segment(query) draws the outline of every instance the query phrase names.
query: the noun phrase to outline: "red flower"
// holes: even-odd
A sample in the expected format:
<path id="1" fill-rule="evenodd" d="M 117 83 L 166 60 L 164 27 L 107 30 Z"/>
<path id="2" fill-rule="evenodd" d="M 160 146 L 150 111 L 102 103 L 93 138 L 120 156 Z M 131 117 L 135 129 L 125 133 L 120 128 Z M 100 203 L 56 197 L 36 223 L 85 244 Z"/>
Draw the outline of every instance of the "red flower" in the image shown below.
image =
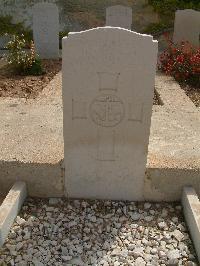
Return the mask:
<path id="1" fill-rule="evenodd" d="M 178 55 L 176 59 L 177 62 L 179 63 L 183 63 L 184 61 L 184 55 Z"/>

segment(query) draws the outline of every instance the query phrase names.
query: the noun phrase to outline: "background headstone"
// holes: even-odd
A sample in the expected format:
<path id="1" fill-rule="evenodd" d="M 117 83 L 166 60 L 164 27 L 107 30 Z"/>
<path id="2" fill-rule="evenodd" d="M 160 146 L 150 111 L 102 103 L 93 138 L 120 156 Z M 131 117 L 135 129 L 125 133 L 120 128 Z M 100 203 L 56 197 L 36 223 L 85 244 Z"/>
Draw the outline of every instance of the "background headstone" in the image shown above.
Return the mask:
<path id="1" fill-rule="evenodd" d="M 121 199 L 128 200 L 143 200 L 143 189 L 152 109 L 154 89 L 154 83 L 157 55 L 157 41 L 153 41 L 151 36 L 143 35 L 120 28 L 104 27 L 77 33 L 70 33 L 68 37 L 63 39 L 63 90 L 64 124 L 65 168 L 65 183 L 67 196 L 77 198 Z"/>
<path id="2" fill-rule="evenodd" d="M 36 50 L 40 57 L 46 59 L 54 59 L 59 58 L 59 15 L 57 6 L 55 4 L 47 3 L 39 3 L 35 5 L 34 4 L 33 13 L 33 34 Z"/>
<path id="3" fill-rule="evenodd" d="M 124 6 L 118 5 L 114 6 L 113 6 L 106 8 L 106 26 L 120 27 L 128 29 L 131 29 L 132 21 L 132 8 Z"/>
<path id="4" fill-rule="evenodd" d="M 182 41 L 187 41 L 194 45 L 198 47 L 200 43 L 199 39 L 200 37 L 200 12 L 191 9 L 188 9 L 184 10 L 180 10 L 176 11 L 175 16 L 174 28 L 174 32 L 173 39 L 174 43 L 179 43 Z"/>

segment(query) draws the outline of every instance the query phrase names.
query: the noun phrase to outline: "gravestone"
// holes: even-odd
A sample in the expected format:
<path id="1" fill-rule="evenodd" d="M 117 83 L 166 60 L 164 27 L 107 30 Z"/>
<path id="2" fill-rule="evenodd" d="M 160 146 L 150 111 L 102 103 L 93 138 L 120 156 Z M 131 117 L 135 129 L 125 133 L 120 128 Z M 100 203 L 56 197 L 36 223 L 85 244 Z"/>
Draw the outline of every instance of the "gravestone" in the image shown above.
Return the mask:
<path id="1" fill-rule="evenodd" d="M 122 28 L 131 29 L 132 21 L 132 8 L 124 6 L 118 5 L 114 6 L 113 6 L 106 8 L 106 26 L 120 27 Z"/>
<path id="2" fill-rule="evenodd" d="M 154 89 L 154 83 L 157 55 L 157 41 L 153 40 L 151 36 L 143 35 L 125 29 L 108 27 L 104 27 L 76 33 L 70 33 L 68 37 L 63 39 L 63 91 L 64 125 L 65 175 L 66 196 L 77 198 L 117 199 L 130 200 L 142 200 L 147 154 Z"/>
<path id="3" fill-rule="evenodd" d="M 39 3 L 34 5 L 33 12 L 33 35 L 36 51 L 39 55 L 41 58 L 48 59 L 54 59 L 59 58 L 59 16 L 58 9 L 55 4 L 47 3 Z"/>
<path id="4" fill-rule="evenodd" d="M 180 10 L 176 11 L 175 15 L 174 32 L 173 39 L 174 43 L 179 43 L 183 41 L 187 41 L 194 45 L 198 47 L 200 43 L 199 44 L 200 30 L 200 12 L 191 9 L 187 9 L 185 10 Z"/>

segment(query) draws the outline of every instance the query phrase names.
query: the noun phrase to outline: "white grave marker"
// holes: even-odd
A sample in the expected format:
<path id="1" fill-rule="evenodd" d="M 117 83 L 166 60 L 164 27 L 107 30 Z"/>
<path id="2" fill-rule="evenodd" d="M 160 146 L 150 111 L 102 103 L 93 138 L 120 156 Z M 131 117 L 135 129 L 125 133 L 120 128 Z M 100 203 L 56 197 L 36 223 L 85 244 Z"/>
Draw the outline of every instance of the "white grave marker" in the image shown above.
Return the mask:
<path id="1" fill-rule="evenodd" d="M 180 10 L 176 11 L 175 15 L 174 32 L 173 39 L 174 43 L 179 43 L 183 41 L 188 41 L 195 46 L 199 47 L 200 29 L 200 12 L 191 9 L 187 9 L 185 10 Z"/>
<path id="2" fill-rule="evenodd" d="M 33 12 L 33 33 L 34 41 L 37 53 L 39 54 L 41 58 L 48 59 L 54 59 L 59 58 L 59 15 L 57 6 L 55 4 L 47 3 L 39 3 L 34 5 Z"/>
<path id="3" fill-rule="evenodd" d="M 70 33 L 68 37 L 63 39 L 63 90 L 64 124 L 65 168 L 65 183 L 67 196 L 77 198 L 121 199 L 126 200 L 142 200 L 147 154 L 154 89 L 154 80 L 156 68 L 157 52 L 157 41 L 153 40 L 151 36 L 144 35 L 120 28 L 104 27 L 77 33 Z"/>
<path id="4" fill-rule="evenodd" d="M 131 29 L 132 21 L 132 8 L 124 6 L 118 5 L 114 6 L 113 6 L 106 8 L 106 26 L 120 27 L 128 29 Z"/>

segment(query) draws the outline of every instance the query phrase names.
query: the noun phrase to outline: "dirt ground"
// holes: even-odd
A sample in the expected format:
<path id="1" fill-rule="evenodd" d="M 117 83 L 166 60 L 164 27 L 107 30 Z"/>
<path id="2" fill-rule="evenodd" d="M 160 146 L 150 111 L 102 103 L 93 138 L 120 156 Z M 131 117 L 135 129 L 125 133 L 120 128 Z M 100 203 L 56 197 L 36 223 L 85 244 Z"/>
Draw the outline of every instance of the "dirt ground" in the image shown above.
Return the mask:
<path id="1" fill-rule="evenodd" d="M 53 78 L 61 69 L 62 61 L 60 60 L 42 60 L 42 63 L 45 74 L 37 76 L 29 76 L 19 75 L 13 72 L 7 65 L 0 68 L 0 97 L 31 98 L 36 98 L 38 95 L 43 89 Z"/>
<path id="2" fill-rule="evenodd" d="M 190 98 L 195 105 L 195 106 L 200 107 L 200 87 L 195 87 L 195 88 L 188 85 L 181 85 L 181 88 L 185 91 L 186 95 Z"/>
<path id="3" fill-rule="evenodd" d="M 44 70 L 45 70 L 45 74 L 38 76 L 26 76 L 18 75 L 11 70 L 7 65 L 2 66 L 0 69 L 0 97 L 7 97 L 22 98 L 33 99 L 37 97 L 38 95 L 43 89 L 53 78 L 61 69 L 62 65 L 62 61 L 60 60 L 43 60 L 42 62 Z M 154 105 L 159 105 L 159 99 L 156 93 L 154 93 Z"/>

